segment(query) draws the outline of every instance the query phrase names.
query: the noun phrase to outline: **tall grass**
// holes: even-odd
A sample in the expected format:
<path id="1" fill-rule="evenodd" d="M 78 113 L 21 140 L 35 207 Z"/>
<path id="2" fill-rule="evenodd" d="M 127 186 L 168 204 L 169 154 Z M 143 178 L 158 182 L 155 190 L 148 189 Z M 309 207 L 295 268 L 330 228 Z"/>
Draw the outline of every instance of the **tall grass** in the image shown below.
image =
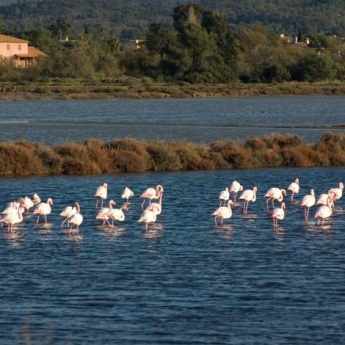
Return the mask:
<path id="1" fill-rule="evenodd" d="M 65 142 L 52 147 L 37 143 L 32 143 L 24 140 L 0 143 L 0 176 L 20 176 L 74 174 L 98 174 L 126 172 L 199 170 L 262 168 L 271 167 L 304 167 L 327 166 L 345 166 L 345 134 L 337 134 L 325 132 L 316 144 L 307 144 L 297 135 L 272 134 L 261 138 L 255 137 L 243 142 L 230 140 L 218 141 L 208 145 L 196 144 L 183 141 L 141 141 L 131 138 L 121 139 L 104 142 L 96 138 L 91 138 L 82 143 Z"/>

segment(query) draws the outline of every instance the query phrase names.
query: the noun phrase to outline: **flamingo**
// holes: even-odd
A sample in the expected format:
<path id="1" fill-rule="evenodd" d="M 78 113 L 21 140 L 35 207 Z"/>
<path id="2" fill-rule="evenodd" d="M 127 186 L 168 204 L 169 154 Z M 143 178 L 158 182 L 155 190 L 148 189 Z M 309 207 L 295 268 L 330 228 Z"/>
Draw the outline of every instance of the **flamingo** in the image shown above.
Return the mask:
<path id="1" fill-rule="evenodd" d="M 221 206 L 216 209 L 212 214 L 212 215 L 214 218 L 215 223 L 216 227 L 218 225 L 217 220 L 219 217 L 220 221 L 220 225 L 222 225 L 224 220 L 224 219 L 228 219 L 231 218 L 232 214 L 232 211 L 231 206 L 235 205 L 233 204 L 235 203 L 231 200 L 228 200 L 227 202 L 227 206 Z"/>
<path id="2" fill-rule="evenodd" d="M 243 209 L 243 213 L 246 214 L 247 214 L 248 210 L 248 206 L 250 201 L 253 202 L 257 201 L 256 200 L 257 187 L 253 187 L 253 188 L 251 191 L 250 189 L 244 190 L 240 197 L 240 199 L 242 199 L 244 200 Z"/>
<path id="3" fill-rule="evenodd" d="M 96 209 L 98 206 L 99 201 L 101 201 L 101 207 L 103 206 L 103 202 L 106 198 L 107 200 L 107 195 L 108 187 L 107 183 L 104 183 L 100 186 L 99 186 L 93 196 L 97 198 L 96 204 Z"/>
<path id="4" fill-rule="evenodd" d="M 338 188 L 331 188 L 329 191 L 329 193 L 333 193 L 334 195 L 334 201 L 335 201 L 341 198 L 342 196 L 343 191 L 344 187 L 344 185 L 341 181 Z"/>
<path id="5" fill-rule="evenodd" d="M 99 212 L 97 213 L 96 218 L 98 220 L 103 220 L 102 226 L 103 225 L 107 222 L 109 226 L 111 224 L 108 221 L 109 217 L 108 212 L 114 207 L 112 206 L 117 204 L 116 203 L 112 198 L 109 202 L 109 207 L 105 207 L 101 208 Z"/>
<path id="6" fill-rule="evenodd" d="M 225 188 L 225 190 L 221 191 L 219 195 L 220 202 L 219 206 L 221 206 L 223 204 L 227 204 L 227 200 L 228 201 L 230 197 L 229 188 Z"/>
<path id="7" fill-rule="evenodd" d="M 264 197 L 268 197 L 267 198 L 266 202 L 267 210 L 269 209 L 268 202 L 269 204 L 269 200 L 272 200 L 272 206 L 274 209 L 274 200 L 281 202 L 283 201 L 284 196 L 286 196 L 286 191 L 285 189 L 281 189 L 276 187 L 273 187 L 269 189 L 264 196 Z"/>
<path id="8" fill-rule="evenodd" d="M 11 213 L 14 211 L 15 211 L 19 208 L 20 204 L 16 202 L 10 202 L 10 204 L 9 202 L 7 206 L 2 212 L 2 214 L 6 214 Z"/>
<path id="9" fill-rule="evenodd" d="M 75 205 L 71 206 L 68 206 L 64 208 L 60 214 L 60 216 L 64 217 L 65 218 L 61 224 L 61 228 L 63 228 L 64 223 L 67 221 L 69 226 L 69 218 L 73 216 L 73 215 L 77 213 L 77 209 L 76 209 Z"/>
<path id="10" fill-rule="evenodd" d="M 158 202 L 151 203 L 146 209 L 148 209 L 155 212 L 157 216 L 161 214 L 162 210 L 162 199 L 164 190 L 162 188 L 159 193 L 158 200 Z"/>
<path id="11" fill-rule="evenodd" d="M 234 180 L 231 185 L 230 188 L 230 194 L 233 193 L 234 193 L 233 201 L 236 203 L 237 197 L 237 193 L 241 191 L 243 191 L 243 187 L 238 181 Z"/>
<path id="12" fill-rule="evenodd" d="M 292 182 L 288 187 L 288 191 L 289 189 L 292 193 L 291 194 L 291 201 L 293 201 L 294 195 L 299 193 L 300 187 L 299 183 L 299 179 L 297 177 L 294 182 Z"/>
<path id="13" fill-rule="evenodd" d="M 329 191 L 328 193 L 321 193 L 316 202 L 316 205 L 323 205 L 327 206 L 328 202 L 328 198 L 330 198 L 332 201 L 332 207 L 334 207 L 334 193 L 333 193 Z"/>
<path id="14" fill-rule="evenodd" d="M 323 205 L 318 208 L 315 214 L 315 218 L 318 218 L 318 226 L 320 223 L 321 220 L 321 225 L 323 225 L 325 219 L 330 217 L 332 214 L 332 202 L 331 198 L 328 198 L 328 202 L 327 205 Z"/>
<path id="15" fill-rule="evenodd" d="M 38 215 L 36 223 L 40 222 L 39 221 L 40 216 L 44 216 L 45 218 L 45 223 L 47 223 L 47 215 L 49 215 L 50 214 L 52 209 L 51 206 L 53 205 L 53 201 L 52 198 L 48 198 L 47 201 L 48 202 L 43 202 L 39 203 L 33 213 Z"/>
<path id="16" fill-rule="evenodd" d="M 304 196 L 302 200 L 301 205 L 303 207 L 305 207 L 305 219 L 307 220 L 309 216 L 309 211 L 311 206 L 315 205 L 316 202 L 314 189 L 311 189 L 310 194 Z"/>
<path id="17" fill-rule="evenodd" d="M 23 206 L 25 210 L 25 212 L 28 212 L 30 208 L 32 208 L 34 206 L 34 202 L 27 196 L 23 197 L 25 198 L 20 198 L 19 201 L 22 207 Z"/>
<path id="18" fill-rule="evenodd" d="M 143 222 L 145 223 L 145 227 L 146 231 L 148 229 L 148 225 L 156 222 L 158 209 L 157 208 L 153 206 L 153 207 L 145 209 L 141 215 L 138 221 L 139 222 Z"/>
<path id="19" fill-rule="evenodd" d="M 159 198 L 161 194 L 164 190 L 162 185 L 157 185 L 156 188 L 151 188 L 153 187 L 148 188 L 141 194 L 141 198 L 145 198 L 144 199 L 142 203 L 142 211 L 144 208 L 144 204 L 147 198 L 149 201 L 149 205 L 151 205 L 152 199 L 159 199 Z"/>
<path id="20" fill-rule="evenodd" d="M 12 211 L 7 211 L 9 212 L 5 214 L 5 217 L 1 218 L 1 222 L 8 224 L 8 232 L 12 232 L 13 228 L 14 225 L 22 222 L 24 209 L 23 207 L 19 207 L 16 209 L 13 208 Z"/>
<path id="21" fill-rule="evenodd" d="M 69 235 L 71 232 L 74 224 L 75 226 L 76 224 L 76 230 L 78 234 L 79 232 L 79 227 L 82 223 L 83 221 L 83 217 L 81 213 L 80 212 L 80 207 L 79 203 L 76 202 L 73 207 L 74 208 L 76 209 L 76 213 L 75 213 L 70 217 L 69 222 L 70 226 L 69 231 Z"/>
<path id="22" fill-rule="evenodd" d="M 38 205 L 41 201 L 41 199 L 37 193 L 34 193 L 31 200 L 32 200 L 32 201 L 34 205 Z"/>
<path id="23" fill-rule="evenodd" d="M 283 220 L 285 216 L 285 212 L 286 206 L 284 202 L 282 202 L 280 207 L 274 209 L 272 215 L 273 222 L 273 226 L 276 227 L 278 226 L 278 220 Z"/>
<path id="24" fill-rule="evenodd" d="M 121 196 L 121 198 L 126 199 L 127 204 L 129 202 L 129 198 L 135 195 L 134 194 L 134 193 L 130 188 L 126 187 L 125 188 Z"/>
<path id="25" fill-rule="evenodd" d="M 108 211 L 107 216 L 111 219 L 112 223 L 112 227 L 114 227 L 114 221 L 119 221 L 123 222 L 125 220 L 125 216 L 124 211 L 127 211 L 128 209 L 126 205 L 124 205 L 120 208 L 112 208 Z"/>

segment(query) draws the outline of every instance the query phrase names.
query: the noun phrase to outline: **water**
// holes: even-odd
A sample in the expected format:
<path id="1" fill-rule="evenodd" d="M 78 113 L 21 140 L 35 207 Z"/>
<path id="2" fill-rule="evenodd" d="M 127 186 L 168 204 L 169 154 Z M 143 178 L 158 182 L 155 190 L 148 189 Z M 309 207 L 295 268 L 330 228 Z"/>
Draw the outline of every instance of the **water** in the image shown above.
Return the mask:
<path id="1" fill-rule="evenodd" d="M 93 344 L 97 343 L 130 344 L 344 344 L 345 296 L 344 279 L 345 261 L 343 246 L 345 239 L 345 210 L 343 198 L 338 201 L 332 217 L 321 226 L 314 217 L 316 206 L 311 209 L 309 221 L 304 221 L 304 212 L 298 203 L 313 187 L 317 195 L 337 186 L 345 172 L 345 168 L 313 168 L 309 169 L 271 169 L 230 171 L 155 173 L 76 177 L 71 176 L 16 179 L 1 179 L 1 207 L 5 208 L 7 202 L 22 196 L 38 193 L 44 201 L 51 196 L 55 202 L 47 224 L 36 224 L 36 217 L 27 214 L 23 223 L 9 234 L 4 227 L 0 233 L 0 278 L 2 283 L 1 298 L 0 338 L 2 344 Z M 129 186 L 135 193 L 125 220 L 112 229 L 95 220 L 95 204 L 94 191 L 103 181 L 109 184 L 109 197 L 121 204 L 120 196 L 125 186 Z M 225 221 L 223 226 L 215 226 L 211 214 L 219 205 L 218 194 L 236 178 L 247 188 L 258 187 L 257 202 L 249 204 L 249 215 L 243 215 L 241 202 L 234 208 L 232 218 Z M 293 202 L 286 198 L 286 218 L 274 229 L 263 195 L 272 186 L 287 187 L 298 176 L 302 189 Z M 164 185 L 163 210 L 157 222 L 146 230 L 143 224 L 137 222 L 141 212 L 140 192 L 157 184 Z M 59 215 L 63 207 L 79 201 L 84 219 L 79 235 L 60 228 L 62 219 Z"/>
<path id="2" fill-rule="evenodd" d="M 32 214 L 25 215 L 23 222 L 11 233 L 0 227 L 0 271 L 1 291 L 0 344 L 161 344 L 236 344 L 344 344 L 345 297 L 344 278 L 345 207 L 343 198 L 337 201 L 332 217 L 321 226 L 314 217 L 316 206 L 311 209 L 309 221 L 305 221 L 299 202 L 314 187 L 317 196 L 344 181 L 345 168 L 338 168 L 280 169 L 128 174 L 93 176 L 63 176 L 32 178 L 0 179 L 0 207 L 5 208 L 7 203 L 22 196 L 38 193 L 44 201 L 53 197 L 54 205 L 47 224 L 38 223 Z M 292 97 L 282 98 L 189 100 L 14 102 L 0 104 L 1 141 L 24 139 L 50 144 L 68 141 L 82 141 L 90 137 L 97 137 L 103 140 L 125 137 L 142 139 L 185 140 L 205 143 L 230 137 L 241 140 L 274 132 L 300 134 L 307 142 L 314 142 L 326 129 L 336 133 L 344 123 L 345 97 Z M 114 228 L 104 227 L 96 218 L 94 190 L 105 181 L 109 186 L 109 196 L 121 204 L 120 195 L 126 185 L 135 193 L 125 220 Z M 211 214 L 219 205 L 218 194 L 236 178 L 246 188 L 258 187 L 257 202 L 250 203 L 248 216 L 242 214 L 242 202 L 233 208 L 233 216 L 221 226 L 215 226 Z M 286 198 L 286 218 L 274 229 L 263 195 L 272 186 L 286 188 L 298 176 L 302 187 L 294 203 Z M 137 221 L 141 213 L 141 191 L 158 184 L 164 185 L 163 210 L 156 223 L 145 230 L 145 226 Z M 84 218 L 79 235 L 59 226 L 63 219 L 58 215 L 64 207 L 78 201 Z"/>
<path id="3" fill-rule="evenodd" d="M 298 134 L 308 143 L 315 143 L 325 131 L 331 131 L 335 133 L 344 132 L 345 104 L 345 97 L 288 97 L 248 98 L 153 100 L 50 101 L 42 102 L 0 102 L 0 132 L 2 141 L 24 139 L 51 145 L 67 141 L 82 142 L 91 137 L 106 141 L 114 139 L 131 137 L 141 140 L 184 140 L 200 143 L 209 143 L 224 139 L 245 140 L 256 136 L 262 137 L 271 133 Z"/>

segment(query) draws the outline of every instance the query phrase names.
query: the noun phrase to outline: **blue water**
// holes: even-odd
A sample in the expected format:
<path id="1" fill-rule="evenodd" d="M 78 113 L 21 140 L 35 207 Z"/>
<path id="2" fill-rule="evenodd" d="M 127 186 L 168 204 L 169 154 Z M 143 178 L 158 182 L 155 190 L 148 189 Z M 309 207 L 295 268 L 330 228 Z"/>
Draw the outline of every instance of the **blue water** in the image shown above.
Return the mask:
<path id="1" fill-rule="evenodd" d="M 312 97 L 305 97 L 231 98 L 213 99 L 140 100 L 60 101 L 30 102 L 0 102 L 0 133 L 2 141 L 24 139 L 51 145 L 67 141 L 82 142 L 91 137 L 105 141 L 130 137 L 142 140 L 184 140 L 200 143 L 209 143 L 219 140 L 244 140 L 254 137 L 262 137 L 271 133 L 298 134 L 308 143 L 315 143 L 326 130 L 336 133 L 345 132 L 345 97 Z"/>
<path id="2" fill-rule="evenodd" d="M 317 196 L 332 187 L 337 187 L 345 172 L 345 168 L 313 168 L 309 169 L 265 169 L 259 170 L 132 174 L 82 177 L 58 177 L 11 179 L 1 179 L 1 204 L 4 209 L 7 203 L 22 196 L 38 193 L 44 201 L 51 196 L 55 204 L 46 224 L 36 224 L 36 217 L 29 214 L 12 233 L 7 233 L 5 226 L 0 232 L 1 311 L 0 324 L 1 344 L 254 344 L 344 344 L 345 297 L 344 278 L 345 265 L 344 246 L 345 207 L 343 198 L 337 201 L 332 217 L 321 226 L 314 217 L 316 206 L 311 209 L 309 221 L 304 221 L 304 210 L 298 203 L 313 187 Z M 117 223 L 114 229 L 104 226 L 96 218 L 94 191 L 103 181 L 109 184 L 109 197 L 121 204 L 120 196 L 125 186 L 130 187 L 135 193 L 124 223 Z M 246 189 L 258 188 L 257 200 L 249 205 L 248 215 L 242 214 L 242 202 L 233 207 L 233 216 L 221 226 L 215 226 L 211 213 L 219 206 L 218 194 L 236 178 Z M 272 186 L 286 188 L 297 176 L 300 180 L 301 188 L 293 203 L 286 197 L 286 217 L 274 228 L 263 195 Z M 157 184 L 164 185 L 163 210 L 156 223 L 145 230 L 145 226 L 137 221 L 141 213 L 141 191 Z M 63 207 L 79 201 L 84 219 L 78 235 L 60 227 L 62 219 L 59 215 Z"/>
<path id="3" fill-rule="evenodd" d="M 51 197 L 55 203 L 46 223 L 36 223 L 36 217 L 29 213 L 11 233 L 0 227 L 0 274 L 1 288 L 0 344 L 161 344 L 244 344 L 345 344 L 345 254 L 345 207 L 343 198 L 337 201 L 332 216 L 321 226 L 314 217 L 317 207 L 312 207 L 309 220 L 305 220 L 300 201 L 313 187 L 317 196 L 344 181 L 345 167 L 335 168 L 260 169 L 220 171 L 157 173 L 0 179 L 0 209 L 4 210 L 8 202 L 38 193 L 44 201 Z M 0 103 L 1 141 L 24 139 L 50 144 L 68 141 L 82 141 L 92 136 L 105 140 L 124 137 L 143 139 L 185 140 L 205 143 L 228 138 L 241 140 L 274 132 L 300 134 L 307 142 L 315 142 L 324 131 L 341 132 L 344 121 L 345 97 L 291 97 L 285 98 L 254 98 L 191 100 L 7 102 Z M 218 194 L 236 178 L 247 189 L 258 188 L 257 200 L 249 205 L 248 215 L 243 215 L 241 201 L 233 209 L 233 216 L 221 226 L 215 226 L 212 213 L 219 205 Z M 105 181 L 109 186 L 108 199 L 115 199 L 118 207 L 123 202 L 120 197 L 125 185 L 135 192 L 124 222 L 110 228 L 95 218 L 96 213 L 94 193 L 97 187 Z M 273 228 L 270 210 L 266 210 L 264 194 L 272 186 L 287 188 L 298 176 L 302 188 L 293 203 L 286 197 L 286 217 Z M 141 212 L 141 192 L 158 184 L 164 185 L 163 210 L 156 223 L 147 228 L 138 221 Z M 67 228 L 62 228 L 60 213 L 64 207 L 79 201 L 84 219 L 79 233 L 68 234 Z"/>

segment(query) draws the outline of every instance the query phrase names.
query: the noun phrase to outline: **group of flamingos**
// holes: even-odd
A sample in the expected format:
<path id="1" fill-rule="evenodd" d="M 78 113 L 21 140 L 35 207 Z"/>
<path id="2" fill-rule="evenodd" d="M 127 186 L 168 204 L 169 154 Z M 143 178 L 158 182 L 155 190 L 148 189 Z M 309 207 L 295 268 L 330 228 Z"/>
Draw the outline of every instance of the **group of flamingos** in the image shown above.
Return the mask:
<path id="1" fill-rule="evenodd" d="M 40 217 L 44 217 L 44 221 L 47 222 L 47 216 L 51 213 L 53 202 L 52 198 L 48 198 L 46 202 L 41 202 L 40 197 L 35 193 L 32 198 L 26 196 L 19 199 L 18 201 L 9 203 L 8 207 L 3 211 L 0 220 L 1 225 L 4 223 L 8 225 L 8 231 L 12 231 L 13 227 L 23 221 L 23 213 L 28 212 L 30 208 L 34 207 L 33 215 L 37 216 L 36 224 L 40 222 Z M 243 186 L 239 182 L 235 180 L 230 187 L 220 192 L 219 198 L 220 202 L 219 207 L 212 213 L 216 227 L 219 219 L 221 226 L 224 220 L 232 217 L 232 207 L 236 204 L 238 192 L 242 192 L 238 199 L 243 201 L 243 213 L 247 215 L 249 203 L 256 201 L 257 187 L 250 189 L 243 190 Z M 95 192 L 97 214 L 96 219 L 102 221 L 102 225 L 107 225 L 113 227 L 115 221 L 124 221 L 125 217 L 125 212 L 128 211 L 129 200 L 134 194 L 130 188 L 126 187 L 120 197 L 126 200 L 120 208 L 115 208 L 116 203 L 112 198 L 106 208 L 103 204 L 108 196 L 108 186 L 106 182 L 99 186 Z M 329 189 L 327 193 L 320 195 L 317 200 L 313 189 L 311 189 L 310 194 L 304 196 L 300 204 L 304 209 L 304 216 L 307 221 L 310 208 L 315 205 L 320 205 L 317 210 L 314 217 L 318 219 L 318 224 L 324 225 L 325 219 L 331 217 L 335 202 L 342 197 L 344 186 L 341 181 L 338 187 Z M 155 223 L 157 218 L 162 213 L 162 199 L 164 190 L 162 185 L 158 185 L 154 188 L 152 187 L 148 188 L 140 195 L 143 200 L 141 205 L 142 213 L 138 221 L 145 223 L 145 230 L 151 224 Z M 278 226 L 278 220 L 284 220 L 286 205 L 283 200 L 287 194 L 286 189 L 275 187 L 269 189 L 265 195 L 267 209 L 271 214 L 274 228 Z M 74 232 L 79 233 L 79 228 L 83 221 L 79 203 L 74 203 L 73 205 L 65 207 L 60 214 L 64 219 L 61 224 L 62 228 L 67 221 L 69 229 L 69 233 Z M 300 187 L 298 178 L 288 186 L 287 190 L 291 192 L 291 201 L 293 201 L 295 194 L 299 193 Z M 273 206 L 275 201 L 281 202 L 280 207 Z M 270 200 L 272 204 L 272 212 L 270 209 Z M 230 198 L 233 192 L 233 199 Z"/>
<path id="2" fill-rule="evenodd" d="M 243 186 L 236 180 L 232 182 L 230 187 L 220 192 L 219 196 L 220 202 L 219 206 L 212 215 L 214 219 L 216 227 L 219 219 L 221 226 L 224 220 L 232 217 L 232 207 L 236 204 L 238 192 L 242 192 L 239 199 L 243 201 L 243 213 L 248 214 L 248 206 L 250 202 L 255 202 L 256 200 L 257 186 L 252 189 L 243 190 Z M 340 182 L 338 187 L 329 189 L 327 193 L 321 194 L 316 200 L 314 189 L 311 189 L 310 194 L 305 195 L 302 200 L 300 205 L 304 208 L 304 216 L 306 220 L 309 218 L 309 211 L 312 206 L 316 205 L 320 205 L 317 210 L 314 217 L 318 219 L 318 224 L 323 225 L 325 220 L 331 216 L 333 211 L 334 203 L 342 197 L 344 186 L 342 182 Z M 268 190 L 264 196 L 266 199 L 266 209 L 271 212 L 274 227 L 278 227 L 278 220 L 283 220 L 285 216 L 286 203 L 283 200 L 287 193 L 286 189 L 275 187 Z M 291 192 L 291 201 L 293 201 L 295 194 L 299 193 L 300 189 L 299 179 L 297 178 L 288 186 L 287 190 Z M 274 201 L 277 201 L 281 203 L 279 208 L 274 206 Z M 272 204 L 272 211 L 270 211 L 270 200 Z M 233 199 L 231 199 L 231 195 L 233 192 Z"/>
<path id="3" fill-rule="evenodd" d="M 1 226 L 3 223 L 7 224 L 9 233 L 13 230 L 13 227 L 23 221 L 23 213 L 27 213 L 32 208 L 34 208 L 33 215 L 37 216 L 36 224 L 40 222 L 40 217 L 44 217 L 44 221 L 47 222 L 47 216 L 52 212 L 53 198 L 48 198 L 46 202 L 42 202 L 39 196 L 35 193 L 31 198 L 27 196 L 19 198 L 19 201 L 10 202 L 7 207 L 2 213 L 0 219 Z M 115 208 L 116 203 L 112 198 L 109 202 L 108 207 L 103 206 L 104 201 L 108 198 L 108 183 L 104 183 L 95 190 L 94 196 L 96 199 L 96 211 L 97 209 L 96 219 L 101 220 L 103 225 L 114 227 L 114 221 L 124 221 L 125 217 L 125 211 L 128 211 L 129 199 L 135 194 L 130 188 L 126 187 L 120 197 L 127 201 L 119 208 Z M 151 187 L 146 189 L 141 195 L 143 201 L 141 205 L 142 213 L 138 221 L 145 223 L 146 230 L 150 224 L 154 223 L 162 211 L 162 199 L 164 190 L 162 185 L 157 185 L 155 188 Z M 64 219 L 61 224 L 62 228 L 66 222 L 68 224 L 69 234 L 73 232 L 79 233 L 79 228 L 83 221 L 83 216 L 81 212 L 79 203 L 77 202 L 70 206 L 66 206 L 59 215 Z M 152 202 L 155 198 L 156 202 Z"/>

